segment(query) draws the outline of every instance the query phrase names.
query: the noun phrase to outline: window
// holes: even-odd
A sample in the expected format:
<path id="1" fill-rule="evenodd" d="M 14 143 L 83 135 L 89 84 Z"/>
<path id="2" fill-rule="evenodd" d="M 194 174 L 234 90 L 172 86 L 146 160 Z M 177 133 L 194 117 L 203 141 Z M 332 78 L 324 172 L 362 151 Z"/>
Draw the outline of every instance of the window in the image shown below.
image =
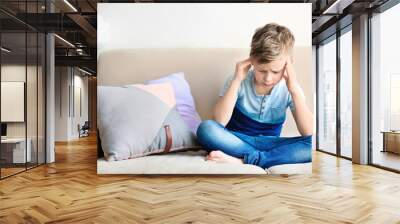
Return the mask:
<path id="1" fill-rule="evenodd" d="M 318 50 L 318 87 L 318 135 L 318 149 L 332 153 L 336 153 L 336 40 L 334 35 L 329 42 L 329 39 L 325 44 L 319 45 Z"/>
<path id="2" fill-rule="evenodd" d="M 341 142 L 340 151 L 342 156 L 350 158 L 352 157 L 352 33 L 351 26 L 350 26 L 344 30 L 340 37 L 340 123 L 340 135 L 341 133 L 340 142 Z"/>
<path id="3" fill-rule="evenodd" d="M 398 41 L 400 38 L 400 33 L 396 31 L 395 27 L 398 27 L 398 21 L 400 21 L 400 3 L 379 14 L 375 14 L 371 19 L 371 53 L 371 80 L 370 117 L 371 123 L 370 127 L 372 146 L 372 155 L 371 153 L 372 164 L 381 166 L 396 170 L 400 170 L 400 132 L 394 132 L 400 130 L 400 64 L 398 60 L 398 54 L 400 51 L 400 45 Z"/>
<path id="4" fill-rule="evenodd" d="M 46 43 L 45 34 L 34 28 L 25 25 L 11 16 L 0 11 L 0 16 L 4 21 L 0 25 L 0 44 L 1 50 L 0 65 L 1 99 L 0 110 L 1 114 L 2 138 L 0 146 L 0 179 L 4 178 L 37 166 L 41 164 L 45 163 L 45 61 L 46 57 L 45 46 Z M 23 2 L 21 1 L 16 9 L 21 17 L 25 13 L 39 13 L 43 12 L 41 6 L 46 2 L 42 1 Z M 1 1 L 0 6 L 15 5 L 14 3 Z"/>

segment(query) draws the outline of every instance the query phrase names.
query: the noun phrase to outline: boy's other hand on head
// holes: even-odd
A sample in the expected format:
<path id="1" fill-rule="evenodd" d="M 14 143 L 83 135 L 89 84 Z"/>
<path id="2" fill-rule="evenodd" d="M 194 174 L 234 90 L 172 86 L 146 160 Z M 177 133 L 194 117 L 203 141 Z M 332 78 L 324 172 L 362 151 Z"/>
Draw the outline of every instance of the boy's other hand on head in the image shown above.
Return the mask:
<path id="1" fill-rule="evenodd" d="M 298 85 L 296 72 L 295 72 L 292 60 L 290 57 L 287 57 L 287 58 L 284 70 L 283 78 L 285 79 L 289 92 L 293 93 L 293 92 L 297 91 L 298 87 L 299 87 Z"/>
<path id="2" fill-rule="evenodd" d="M 252 63 L 250 58 L 247 58 L 247 59 L 236 63 L 235 75 L 235 79 L 241 82 L 242 81 L 246 78 L 248 72 L 251 67 Z"/>

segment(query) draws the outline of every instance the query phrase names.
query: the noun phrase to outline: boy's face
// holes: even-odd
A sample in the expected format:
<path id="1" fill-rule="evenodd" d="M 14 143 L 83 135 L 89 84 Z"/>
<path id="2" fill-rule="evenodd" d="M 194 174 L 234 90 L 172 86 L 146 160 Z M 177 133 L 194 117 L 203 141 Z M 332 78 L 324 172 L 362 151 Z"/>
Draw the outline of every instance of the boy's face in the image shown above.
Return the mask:
<path id="1" fill-rule="evenodd" d="M 256 60 L 252 60 L 252 64 L 254 69 L 255 83 L 260 86 L 264 86 L 265 87 L 270 88 L 274 86 L 282 79 L 285 69 L 286 59 L 287 61 L 287 55 L 276 60 L 269 62 L 271 63 L 261 64 L 257 63 Z"/>

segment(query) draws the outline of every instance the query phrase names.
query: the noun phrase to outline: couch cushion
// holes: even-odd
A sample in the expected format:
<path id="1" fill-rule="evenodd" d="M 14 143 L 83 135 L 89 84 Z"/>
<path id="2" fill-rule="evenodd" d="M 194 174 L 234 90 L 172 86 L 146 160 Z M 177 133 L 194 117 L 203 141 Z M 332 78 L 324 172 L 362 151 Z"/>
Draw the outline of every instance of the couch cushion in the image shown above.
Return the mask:
<path id="1" fill-rule="evenodd" d="M 100 174 L 266 174 L 266 171 L 257 166 L 251 165 L 224 164 L 205 160 L 206 151 L 202 150 L 197 151 L 191 151 L 175 153 L 171 153 L 162 155 L 152 155 L 144 157 L 120 161 L 111 161 L 109 162 L 102 158 L 98 159 L 97 168 L 97 173 Z"/>
<path id="2" fill-rule="evenodd" d="M 138 158 L 120 161 L 115 161 L 109 162 L 102 158 L 98 159 L 97 166 L 97 173 L 100 174 L 311 174 L 312 163 L 293 164 L 277 165 L 265 170 L 257 166 L 245 164 L 243 165 L 218 163 L 210 161 L 205 161 L 206 151 L 202 150 L 197 151 L 192 151 L 173 153 L 161 155 L 154 155 Z"/>

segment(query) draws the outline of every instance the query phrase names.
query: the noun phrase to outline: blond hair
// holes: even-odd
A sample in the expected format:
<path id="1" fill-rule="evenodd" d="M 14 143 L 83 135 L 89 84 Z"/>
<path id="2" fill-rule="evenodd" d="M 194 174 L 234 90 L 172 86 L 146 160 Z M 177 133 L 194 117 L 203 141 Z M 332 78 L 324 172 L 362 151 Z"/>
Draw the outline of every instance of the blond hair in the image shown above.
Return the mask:
<path id="1" fill-rule="evenodd" d="M 292 33 L 287 27 L 279 25 L 275 23 L 269 23 L 262 27 L 257 28 L 252 38 L 250 56 L 256 59 L 258 63 L 262 64 L 270 62 L 277 59 L 284 54 L 291 55 L 295 40 L 295 39 Z"/>

